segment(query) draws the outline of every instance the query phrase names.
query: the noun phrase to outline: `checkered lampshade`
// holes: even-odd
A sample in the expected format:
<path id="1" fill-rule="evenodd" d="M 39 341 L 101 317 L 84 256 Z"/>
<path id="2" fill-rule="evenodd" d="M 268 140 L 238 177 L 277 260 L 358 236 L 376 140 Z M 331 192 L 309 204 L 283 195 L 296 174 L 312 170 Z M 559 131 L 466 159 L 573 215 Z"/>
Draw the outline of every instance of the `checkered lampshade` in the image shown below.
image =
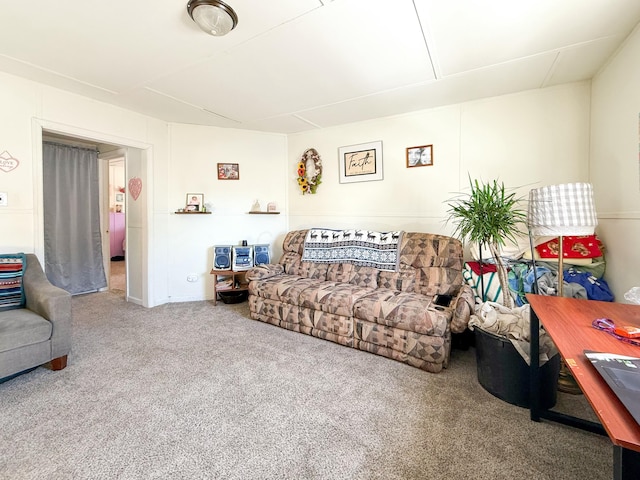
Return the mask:
<path id="1" fill-rule="evenodd" d="M 594 233 L 597 222 L 596 213 L 593 198 L 593 192 L 592 185 L 587 183 L 570 183 L 543 187 L 530 191 L 527 224 L 532 235 L 541 236 L 590 235 Z"/>

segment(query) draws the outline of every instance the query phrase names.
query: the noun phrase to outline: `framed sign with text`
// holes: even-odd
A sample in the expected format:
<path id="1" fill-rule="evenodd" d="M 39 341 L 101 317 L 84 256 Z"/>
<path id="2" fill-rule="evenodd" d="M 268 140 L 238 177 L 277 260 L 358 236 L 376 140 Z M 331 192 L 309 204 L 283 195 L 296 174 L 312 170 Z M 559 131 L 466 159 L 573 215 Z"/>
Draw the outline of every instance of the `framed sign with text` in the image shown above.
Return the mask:
<path id="1" fill-rule="evenodd" d="M 371 142 L 343 147 L 339 147 L 339 179 L 340 183 L 348 183 L 383 180 L 382 151 L 382 141 Z"/>

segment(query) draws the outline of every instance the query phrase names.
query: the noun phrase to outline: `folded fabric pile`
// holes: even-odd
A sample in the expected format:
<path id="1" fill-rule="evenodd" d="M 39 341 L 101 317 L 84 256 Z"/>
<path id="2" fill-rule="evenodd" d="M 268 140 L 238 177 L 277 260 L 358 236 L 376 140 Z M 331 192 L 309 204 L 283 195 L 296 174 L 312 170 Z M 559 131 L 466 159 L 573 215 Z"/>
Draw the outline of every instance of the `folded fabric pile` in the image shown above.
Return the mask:
<path id="1" fill-rule="evenodd" d="M 614 297 L 606 281 L 603 277 L 605 269 L 604 246 L 596 235 L 588 236 L 571 236 L 563 237 L 563 281 L 564 296 L 583 299 L 606 301 L 614 301 Z M 510 293 L 514 298 L 516 305 L 521 306 L 527 303 L 525 295 L 533 292 L 533 285 L 536 280 L 539 294 L 555 296 L 558 290 L 558 259 L 559 245 L 557 237 L 537 245 L 534 251 L 536 267 L 535 276 L 530 250 L 526 250 L 516 255 L 502 257 L 508 268 Z M 491 263 L 467 262 L 464 267 L 463 276 L 466 282 L 475 292 L 477 302 L 490 301 L 502 303 L 502 293 L 495 270 L 495 264 Z M 481 276 L 484 283 L 484 293 L 481 287 Z"/>
<path id="2" fill-rule="evenodd" d="M 494 302 L 486 302 L 476 306 L 475 314 L 470 317 L 469 327 L 472 331 L 476 327 L 483 330 L 508 339 L 526 362 L 530 365 L 530 305 L 527 304 L 513 309 L 508 309 L 502 305 Z M 542 328 L 540 328 L 540 347 L 539 354 L 540 366 L 557 354 L 557 349 L 550 338 Z"/>
<path id="3" fill-rule="evenodd" d="M 23 286 L 23 274 L 26 267 L 26 256 L 22 253 L 18 254 L 10 254 L 0 255 L 0 311 L 20 308 L 25 305 L 25 298 Z"/>

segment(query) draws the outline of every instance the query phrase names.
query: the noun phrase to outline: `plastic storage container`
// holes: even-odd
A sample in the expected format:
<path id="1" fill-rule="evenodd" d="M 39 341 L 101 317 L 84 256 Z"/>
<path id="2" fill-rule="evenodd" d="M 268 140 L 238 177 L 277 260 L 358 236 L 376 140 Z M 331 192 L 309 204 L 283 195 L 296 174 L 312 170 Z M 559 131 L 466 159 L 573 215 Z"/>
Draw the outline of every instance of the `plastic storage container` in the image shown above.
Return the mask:
<path id="1" fill-rule="evenodd" d="M 530 407 L 530 391 L 529 366 L 508 339 L 484 331 L 479 328 L 475 328 L 475 339 L 478 381 L 489 393 L 511 404 L 526 408 Z M 556 404 L 557 396 L 557 385 L 560 366 L 560 355 L 555 355 L 540 368 L 540 407 L 544 409 L 550 409 Z"/>

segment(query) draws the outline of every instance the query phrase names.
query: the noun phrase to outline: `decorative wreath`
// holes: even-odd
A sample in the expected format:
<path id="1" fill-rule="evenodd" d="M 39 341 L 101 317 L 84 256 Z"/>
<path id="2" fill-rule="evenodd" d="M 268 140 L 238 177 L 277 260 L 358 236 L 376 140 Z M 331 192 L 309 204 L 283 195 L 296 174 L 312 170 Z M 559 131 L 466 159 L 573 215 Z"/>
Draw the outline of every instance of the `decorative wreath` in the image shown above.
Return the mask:
<path id="1" fill-rule="evenodd" d="M 319 154 L 313 147 L 304 152 L 297 166 L 298 184 L 303 194 L 307 193 L 311 194 L 315 194 L 318 186 L 321 184 L 322 170 L 322 162 Z M 308 171 L 307 167 L 311 159 L 313 162 L 313 167 L 314 171 Z"/>

